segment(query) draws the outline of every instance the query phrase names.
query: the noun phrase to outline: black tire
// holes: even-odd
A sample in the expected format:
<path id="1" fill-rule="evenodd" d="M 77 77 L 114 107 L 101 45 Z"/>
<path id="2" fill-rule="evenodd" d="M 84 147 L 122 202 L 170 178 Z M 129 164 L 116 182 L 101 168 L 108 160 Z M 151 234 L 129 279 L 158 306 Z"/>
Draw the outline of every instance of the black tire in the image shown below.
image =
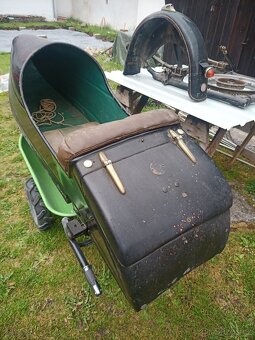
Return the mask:
<path id="1" fill-rule="evenodd" d="M 47 209 L 39 192 L 33 179 L 29 178 L 25 183 L 25 189 L 32 217 L 36 226 L 40 231 L 44 231 L 48 229 L 52 226 L 54 219 L 54 217 L 51 212 Z"/>

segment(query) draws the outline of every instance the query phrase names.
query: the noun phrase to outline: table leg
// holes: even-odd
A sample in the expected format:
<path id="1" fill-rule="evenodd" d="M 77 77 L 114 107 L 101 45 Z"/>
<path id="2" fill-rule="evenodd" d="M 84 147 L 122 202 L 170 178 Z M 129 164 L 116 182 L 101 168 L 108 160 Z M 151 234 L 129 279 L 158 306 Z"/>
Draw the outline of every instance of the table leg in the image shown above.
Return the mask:
<path id="1" fill-rule="evenodd" d="M 225 129 L 219 128 L 217 132 L 212 140 L 206 150 L 207 154 L 212 157 L 220 143 L 224 136 L 227 130 Z"/>
<path id="2" fill-rule="evenodd" d="M 129 89 L 121 85 L 118 85 L 117 90 L 116 89 L 115 94 L 118 99 L 128 110 L 131 114 L 136 114 L 141 112 L 144 107 L 147 103 L 149 97 L 145 96 L 138 92 Z"/>
<path id="3" fill-rule="evenodd" d="M 188 115 L 185 120 L 182 124 L 182 127 L 187 134 L 199 141 L 199 143 L 203 150 L 206 150 L 209 145 L 209 123 L 190 115 Z"/>
<path id="4" fill-rule="evenodd" d="M 237 146 L 233 155 L 233 157 L 229 164 L 230 166 L 233 165 L 234 162 L 242 152 L 247 144 L 248 144 L 251 139 L 255 134 L 255 122 L 254 122 L 252 127 L 249 133 L 240 146 Z"/>
<path id="5" fill-rule="evenodd" d="M 146 95 L 141 95 L 140 99 L 139 99 L 133 107 L 132 113 L 135 114 L 140 113 L 146 104 L 147 104 L 149 97 L 145 96 Z"/>

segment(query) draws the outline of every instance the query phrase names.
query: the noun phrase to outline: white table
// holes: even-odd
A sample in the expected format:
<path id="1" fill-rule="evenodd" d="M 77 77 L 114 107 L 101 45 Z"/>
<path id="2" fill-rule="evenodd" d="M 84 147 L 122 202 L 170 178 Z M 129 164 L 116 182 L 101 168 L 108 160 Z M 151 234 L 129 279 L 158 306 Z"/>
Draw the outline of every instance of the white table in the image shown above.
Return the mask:
<path id="1" fill-rule="evenodd" d="M 153 79 L 151 74 L 145 69 L 141 69 L 140 73 L 135 75 L 125 76 L 122 71 L 105 72 L 107 79 L 115 82 L 127 88 L 142 94 L 164 104 L 175 108 L 186 113 L 206 122 L 219 127 L 219 129 L 214 139 L 207 150 L 211 156 L 227 130 L 237 126 L 242 126 L 249 122 L 255 121 L 255 103 L 250 104 L 248 107 L 243 109 L 235 107 L 229 104 L 207 98 L 204 102 L 195 102 L 191 100 L 186 91 L 170 85 L 165 86 L 160 82 Z M 252 135 L 254 128 L 249 135 L 249 139 L 251 139 Z"/>

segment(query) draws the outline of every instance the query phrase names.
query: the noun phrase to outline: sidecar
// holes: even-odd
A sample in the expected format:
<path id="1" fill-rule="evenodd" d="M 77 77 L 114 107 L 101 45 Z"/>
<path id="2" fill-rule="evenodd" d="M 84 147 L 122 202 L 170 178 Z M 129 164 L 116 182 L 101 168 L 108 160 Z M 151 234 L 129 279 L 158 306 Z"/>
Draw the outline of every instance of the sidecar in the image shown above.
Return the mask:
<path id="1" fill-rule="evenodd" d="M 27 182 L 26 189 L 33 218 L 39 229 L 44 230 L 51 226 L 53 215 L 64 216 L 62 223 L 69 242 L 95 294 L 99 295 L 101 291 L 95 276 L 80 247 L 88 245 L 89 241 L 80 241 L 81 236 L 88 235 L 96 246 L 131 305 L 138 311 L 189 272 L 222 251 L 227 241 L 230 227 L 229 209 L 232 203 L 230 188 L 220 172 L 212 161 L 196 142 L 182 131 L 176 114 L 171 109 L 159 109 L 130 116 L 113 95 L 99 65 L 89 54 L 74 46 L 28 35 L 21 35 L 13 40 L 9 93 L 12 112 L 21 131 L 20 149 L 33 179 Z"/>

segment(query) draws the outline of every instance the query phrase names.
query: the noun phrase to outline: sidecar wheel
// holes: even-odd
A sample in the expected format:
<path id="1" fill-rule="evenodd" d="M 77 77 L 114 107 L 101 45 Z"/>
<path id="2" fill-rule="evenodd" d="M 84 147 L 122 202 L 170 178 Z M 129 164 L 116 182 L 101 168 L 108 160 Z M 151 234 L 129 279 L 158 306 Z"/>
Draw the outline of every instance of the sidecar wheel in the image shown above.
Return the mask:
<path id="1" fill-rule="evenodd" d="M 52 226 L 54 219 L 54 218 L 51 212 L 47 209 L 39 192 L 33 179 L 29 178 L 25 183 L 25 189 L 32 217 L 36 226 L 40 231 L 44 231 L 48 229 Z"/>

